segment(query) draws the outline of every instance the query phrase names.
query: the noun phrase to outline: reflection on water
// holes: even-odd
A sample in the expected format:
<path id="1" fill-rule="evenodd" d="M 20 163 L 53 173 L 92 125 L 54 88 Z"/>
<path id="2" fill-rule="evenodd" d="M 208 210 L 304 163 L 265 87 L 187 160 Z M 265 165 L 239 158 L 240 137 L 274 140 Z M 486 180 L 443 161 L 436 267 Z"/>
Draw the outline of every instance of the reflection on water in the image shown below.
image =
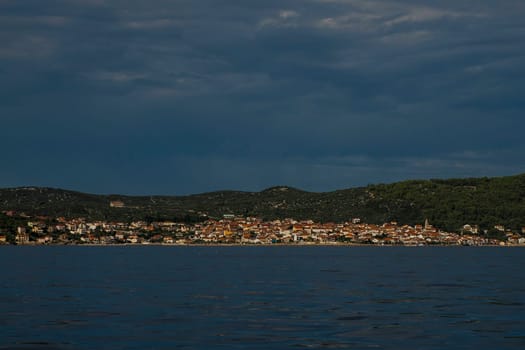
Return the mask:
<path id="1" fill-rule="evenodd" d="M 242 348 L 269 349 L 297 348 L 408 349 L 478 348 L 485 349 L 522 349 L 525 345 L 525 283 L 520 276 L 525 257 L 523 249 L 494 248 L 394 247 L 147 247 L 0 247 L 0 262 L 6 268 L 0 280 L 0 349 L 171 349 L 175 348 L 202 349 Z"/>

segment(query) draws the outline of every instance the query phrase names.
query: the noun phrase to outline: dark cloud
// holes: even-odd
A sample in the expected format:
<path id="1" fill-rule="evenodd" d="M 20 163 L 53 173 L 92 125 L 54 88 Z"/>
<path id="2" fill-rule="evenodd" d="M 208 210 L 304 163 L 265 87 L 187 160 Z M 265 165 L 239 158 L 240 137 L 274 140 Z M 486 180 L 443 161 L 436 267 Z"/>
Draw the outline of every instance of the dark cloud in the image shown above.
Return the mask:
<path id="1" fill-rule="evenodd" d="M 112 1 L 108 0 L 36 1 L 0 1 L 0 116 L 4 132 L 0 144 L 7 151 L 5 168 L 0 170 L 0 186 L 44 185 L 98 192 L 155 193 L 186 193 L 225 188 L 253 190 L 280 183 L 317 191 L 411 178 L 500 175 L 522 172 L 524 142 L 522 138 L 524 101 L 521 87 L 525 73 L 525 26 L 522 20 L 525 10 L 522 1 L 441 1 L 433 5 L 409 0 L 390 1 L 332 0 L 246 2 L 242 1 Z"/>

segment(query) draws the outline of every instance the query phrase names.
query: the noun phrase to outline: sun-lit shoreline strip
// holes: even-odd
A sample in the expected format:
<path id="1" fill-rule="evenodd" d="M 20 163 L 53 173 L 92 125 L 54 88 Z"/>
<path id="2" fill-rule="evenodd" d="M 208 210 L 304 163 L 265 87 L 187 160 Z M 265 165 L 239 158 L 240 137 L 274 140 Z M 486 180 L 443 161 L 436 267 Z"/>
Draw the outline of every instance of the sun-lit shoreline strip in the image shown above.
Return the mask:
<path id="1" fill-rule="evenodd" d="M 352 246 L 370 245 L 387 246 L 424 246 L 428 245 L 487 246 L 525 246 L 525 238 L 522 234 L 510 231 L 502 226 L 497 227 L 498 236 L 491 235 L 486 232 L 478 232 L 477 226 L 465 224 L 459 233 L 441 231 L 426 220 L 424 224 L 408 225 L 401 225 L 396 222 L 390 222 L 379 225 L 364 223 L 357 217 L 341 223 L 320 223 L 309 220 L 295 220 L 290 218 L 279 220 L 264 220 L 260 218 L 227 215 L 219 219 L 210 219 L 196 223 L 185 223 L 168 221 L 150 222 L 142 221 L 124 222 L 92 221 L 81 218 L 67 219 L 63 217 L 54 218 L 41 216 L 33 217 L 26 216 L 13 217 L 17 224 L 0 233 L 0 244 L 35 245 L 200 245 L 243 245 Z"/>

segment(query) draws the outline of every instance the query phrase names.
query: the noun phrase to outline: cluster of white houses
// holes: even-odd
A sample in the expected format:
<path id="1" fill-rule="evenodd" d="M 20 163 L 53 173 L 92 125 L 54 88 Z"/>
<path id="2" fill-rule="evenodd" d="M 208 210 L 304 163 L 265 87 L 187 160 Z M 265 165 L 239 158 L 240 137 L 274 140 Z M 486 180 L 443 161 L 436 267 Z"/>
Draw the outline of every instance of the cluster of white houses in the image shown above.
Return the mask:
<path id="1" fill-rule="evenodd" d="M 52 219 L 44 217 L 27 218 L 27 225 L 18 227 L 14 233 L 14 242 L 9 242 L 5 233 L 0 232 L 0 243 L 33 244 L 205 244 L 364 244 L 387 245 L 525 245 L 524 230 L 520 234 L 511 232 L 499 226 L 506 239 L 502 240 L 493 239 L 477 233 L 474 225 L 465 225 L 462 234 L 439 231 L 426 221 L 424 225 L 398 225 L 395 221 L 378 225 L 363 223 L 357 218 L 341 223 L 317 223 L 310 220 L 299 221 L 290 219 L 267 221 L 253 217 L 238 217 L 226 214 L 222 219 L 210 219 L 201 223 L 190 224 L 166 221 L 158 222 L 139 221 L 128 223 L 121 222 L 89 221 L 83 218 L 69 219 L 61 217 Z"/>

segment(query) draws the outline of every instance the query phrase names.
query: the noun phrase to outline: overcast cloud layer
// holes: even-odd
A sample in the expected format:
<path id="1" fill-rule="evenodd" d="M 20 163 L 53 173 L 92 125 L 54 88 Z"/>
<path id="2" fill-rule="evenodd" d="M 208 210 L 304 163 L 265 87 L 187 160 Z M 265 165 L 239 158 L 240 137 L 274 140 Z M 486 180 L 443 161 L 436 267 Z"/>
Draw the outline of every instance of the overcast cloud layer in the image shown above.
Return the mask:
<path id="1" fill-rule="evenodd" d="M 159 194 L 184 194 L 223 189 L 258 190 L 280 183 L 309 190 L 322 191 L 405 179 L 511 175 L 525 171 L 525 3 L 521 0 L 447 0 L 432 2 L 404 0 L 380 1 L 358 0 L 251 1 L 195 0 L 180 1 L 86 0 L 0 0 L 0 107 L 2 162 L 0 169 L 0 187 L 31 185 L 59 187 L 98 193 Z"/>

